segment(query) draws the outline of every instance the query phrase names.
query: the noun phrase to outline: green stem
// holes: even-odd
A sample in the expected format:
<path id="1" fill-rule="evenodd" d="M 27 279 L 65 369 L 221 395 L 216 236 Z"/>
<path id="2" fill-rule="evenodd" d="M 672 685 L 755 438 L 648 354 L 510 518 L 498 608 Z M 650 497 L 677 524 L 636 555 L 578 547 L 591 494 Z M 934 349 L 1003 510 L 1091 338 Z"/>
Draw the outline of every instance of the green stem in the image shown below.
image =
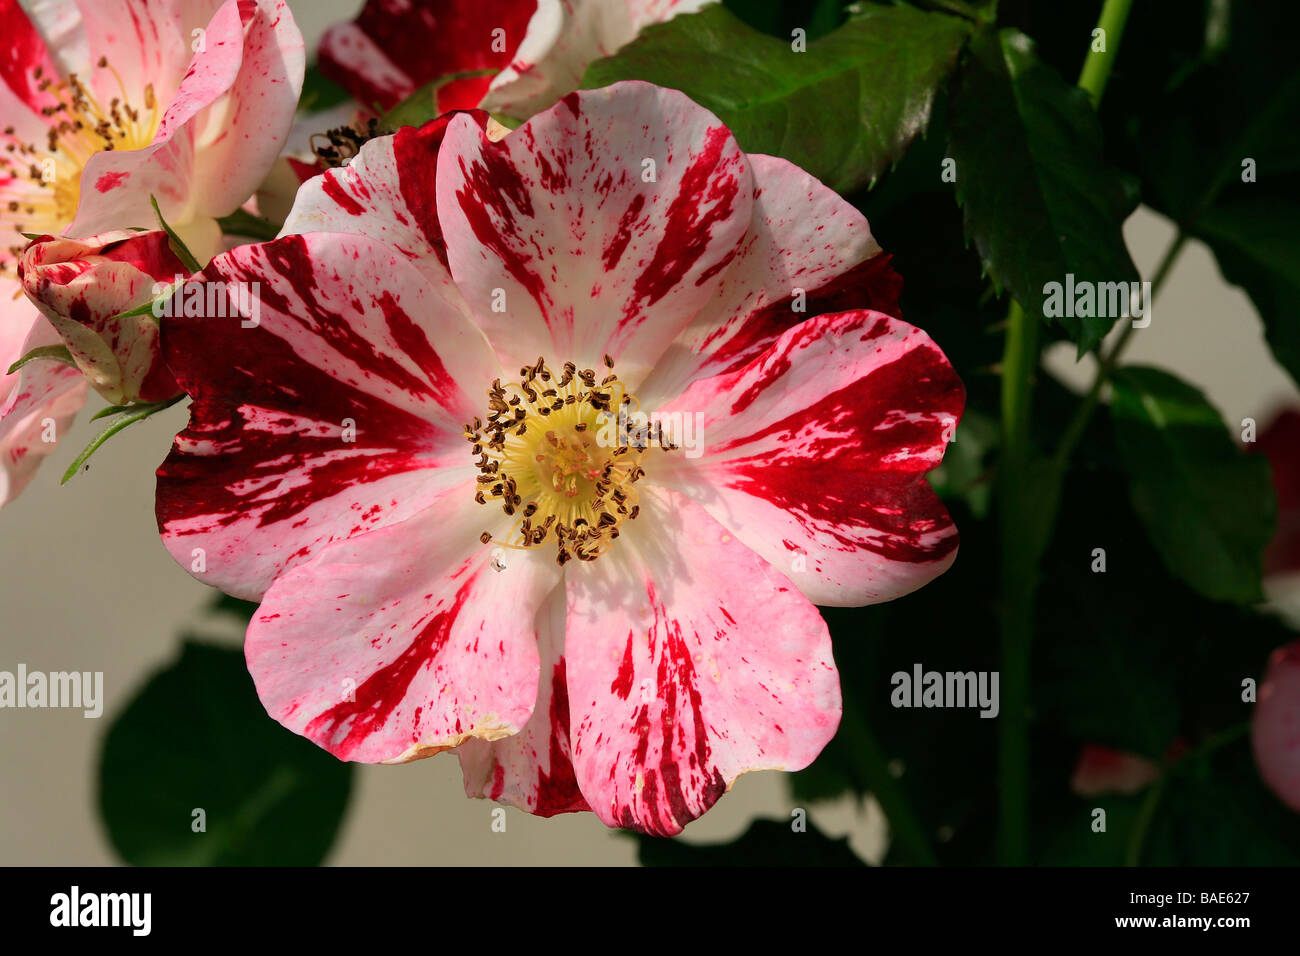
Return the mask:
<path id="1" fill-rule="evenodd" d="M 1067 464 L 1074 450 L 1084 433 L 1093 413 L 1098 405 L 1102 388 L 1118 364 L 1120 358 L 1132 337 L 1134 327 L 1131 322 L 1124 326 L 1109 352 L 1103 356 L 1099 356 L 1097 371 L 1090 389 L 1067 426 L 1055 455 L 1056 464 L 1063 469 Z M 1185 233 L 1180 232 L 1166 250 L 1151 281 L 1151 301 L 1153 301 L 1163 285 L 1188 238 Z"/>
<path id="2" fill-rule="evenodd" d="M 1104 31 L 1105 47 L 1104 52 L 1092 51 L 1086 59 L 1077 85 L 1088 93 L 1095 109 L 1098 106 L 1108 81 L 1131 8 L 1132 0 L 1106 0 L 1097 23 L 1097 28 Z"/>
<path id="3" fill-rule="evenodd" d="M 1025 508 L 1030 507 L 1029 473 L 1031 462 L 1030 433 L 1033 381 L 1039 361 L 1039 316 L 1027 314 L 1021 303 L 1013 302 L 1008 314 L 1002 366 L 1001 400 L 1002 450 L 999 473 L 1002 605 L 1000 639 L 1001 661 L 1002 717 L 999 735 L 999 858 L 1005 865 L 1026 865 L 1030 857 L 1030 815 L 1029 798 L 1030 652 L 1034 630 L 1037 577 L 1036 568 L 1043 539 L 1023 533 Z M 1127 20 L 1132 0 L 1106 0 L 1097 26 L 1105 31 L 1105 50 L 1089 50 L 1078 82 L 1097 106 L 1104 92 Z"/>
<path id="4" fill-rule="evenodd" d="M 1024 567 L 1024 537 L 1018 530 L 1020 519 L 1018 506 L 1029 456 L 1030 405 L 1034 372 L 1038 362 L 1039 321 L 1014 302 L 1008 314 L 1002 378 L 1002 458 L 999 470 L 1000 498 L 1001 575 L 1003 604 L 1000 635 L 1002 706 L 999 732 L 1000 818 L 1000 857 L 1006 865 L 1023 865 L 1028 861 L 1029 831 L 1029 700 L 1030 650 L 1033 628 L 1035 582 L 1029 569 Z"/>
<path id="5" fill-rule="evenodd" d="M 1144 799 L 1126 845 L 1124 861 L 1125 866 L 1134 867 L 1141 865 L 1145 842 L 1157 809 L 1173 775 L 1195 760 L 1204 758 L 1245 735 L 1249 729 L 1249 723 L 1243 723 L 1212 735 L 1204 740 L 1198 747 L 1178 758 L 1163 771 Z"/>

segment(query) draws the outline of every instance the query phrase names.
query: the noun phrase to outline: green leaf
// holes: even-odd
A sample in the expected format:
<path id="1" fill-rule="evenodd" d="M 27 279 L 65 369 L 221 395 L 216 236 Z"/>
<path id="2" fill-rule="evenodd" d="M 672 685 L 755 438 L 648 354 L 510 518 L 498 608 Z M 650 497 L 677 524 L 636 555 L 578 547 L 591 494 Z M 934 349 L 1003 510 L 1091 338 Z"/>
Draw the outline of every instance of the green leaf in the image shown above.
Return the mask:
<path id="1" fill-rule="evenodd" d="M 169 247 L 189 272 L 193 273 L 201 271 L 202 267 L 176 232 L 171 228 L 162 215 L 155 197 L 151 195 L 150 201 L 161 228 L 167 234 L 169 241 Z"/>
<path id="2" fill-rule="evenodd" d="M 217 220 L 224 233 L 250 237 L 262 241 L 270 241 L 277 237 L 280 227 L 269 220 L 252 214 L 245 210 L 239 209 L 233 213 Z"/>
<path id="3" fill-rule="evenodd" d="M 1131 282 L 1139 278 L 1122 238 L 1122 224 L 1137 202 L 1123 177 L 1102 159 L 1101 128 L 1086 94 L 1064 82 L 1058 74 L 1039 60 L 1031 40 L 1023 34 L 1010 29 L 977 34 L 949 106 L 950 152 L 955 164 L 957 198 L 963 209 L 967 230 L 998 289 L 1006 288 L 1028 313 L 1045 317 L 1046 284 L 1065 283 L 1070 273 L 1076 282 Z M 1083 353 L 1096 345 L 1114 323 L 1116 316 L 1058 319 Z"/>
<path id="4" fill-rule="evenodd" d="M 1111 409 L 1119 451 L 1131 478 L 1131 501 L 1168 569 L 1207 597 L 1249 603 L 1261 599 L 1262 552 L 1273 534 L 1276 518 L 1275 498 L 1266 459 L 1244 453 L 1232 439 L 1221 418 L 1200 391 L 1169 374 L 1153 368 L 1124 367 L 1111 376 L 1114 393 Z"/>
<path id="5" fill-rule="evenodd" d="M 1106 794 L 1089 798 L 1072 796 L 1058 807 L 1051 807 L 1052 817 L 1039 823 L 1038 830 L 1045 837 L 1038 864 L 1048 866 L 1122 866 L 1130 834 L 1139 814 L 1142 795 Z M 1105 810 L 1105 831 L 1094 830 L 1096 809 Z"/>
<path id="6" fill-rule="evenodd" d="M 176 663 L 155 674 L 113 723 L 104 742 L 99 771 L 99 805 L 112 844 L 126 862 L 137 865 L 317 865 L 324 859 L 335 838 L 349 798 L 352 768 L 275 722 L 261 706 L 240 651 L 187 640 Z M 194 832 L 195 810 L 205 813 L 206 832 Z"/>
<path id="7" fill-rule="evenodd" d="M 806 832 L 792 830 L 793 817 L 790 822 L 763 819 L 755 820 L 741 837 L 728 844 L 694 845 L 677 840 L 638 835 L 640 863 L 645 866 L 701 866 L 744 867 L 748 866 L 787 867 L 859 867 L 865 865 L 850 848 L 846 839 L 831 839 L 806 820 Z"/>
<path id="8" fill-rule="evenodd" d="M 105 414 L 123 413 L 123 417 L 109 425 L 85 447 L 64 473 L 60 483 L 65 484 L 75 475 L 98 448 L 114 435 L 127 427 L 179 402 L 186 396 L 182 394 L 166 400 L 152 403 L 136 403 L 125 406 L 112 406 L 94 417 L 98 418 Z"/>
<path id="9" fill-rule="evenodd" d="M 1261 197 L 1221 203 L 1201 215 L 1195 231 L 1213 250 L 1225 279 L 1244 288 L 1251 298 L 1263 322 L 1266 339 L 1278 362 L 1300 386 L 1300 200 Z"/>
<path id="10" fill-rule="evenodd" d="M 1176 866 L 1300 866 L 1300 817 L 1265 788 L 1255 767 L 1248 738 L 1243 734 L 1234 742 L 1206 756 L 1190 758 L 1171 773 L 1160 802 L 1154 807 L 1153 820 L 1144 844 L 1142 863 Z"/>
<path id="11" fill-rule="evenodd" d="M 1146 201 L 1176 221 L 1184 232 L 1207 242 L 1227 280 L 1243 287 L 1259 310 L 1274 357 L 1300 384 L 1300 265 L 1296 237 L 1300 224 L 1300 63 L 1293 54 L 1294 38 L 1300 30 L 1300 8 L 1295 4 L 1237 3 L 1208 5 L 1212 23 L 1203 29 L 1203 49 L 1164 76 L 1144 77 L 1146 89 L 1160 94 L 1133 95 L 1114 101 L 1130 110 L 1111 125 L 1125 136 L 1133 167 L 1141 171 Z M 1151 9 L 1150 42 L 1163 43 L 1168 16 Z"/>
<path id="12" fill-rule="evenodd" d="M 649 28 L 615 55 L 592 63 L 583 78 L 584 88 L 602 87 L 621 80 L 639 79 L 678 89 L 714 113 L 730 128 L 744 151 L 784 156 L 841 193 L 872 183 L 895 162 L 927 124 L 935 93 L 950 71 L 970 29 L 965 20 L 906 7 L 869 6 L 838 29 L 807 46 L 806 52 L 795 52 L 790 41 L 766 36 L 748 27 L 720 5 Z"/>
<path id="13" fill-rule="evenodd" d="M 394 130 L 404 126 L 418 126 L 442 114 L 437 104 L 437 92 L 442 86 L 455 81 L 476 77 L 493 75 L 498 71 L 487 69 L 462 71 L 441 76 L 423 85 L 380 117 L 379 124 L 381 129 Z"/>
<path id="14" fill-rule="evenodd" d="M 13 374 L 30 362 L 38 360 L 53 360 L 77 369 L 76 363 L 66 345 L 60 344 L 35 348 L 13 363 L 8 369 L 7 374 Z"/>

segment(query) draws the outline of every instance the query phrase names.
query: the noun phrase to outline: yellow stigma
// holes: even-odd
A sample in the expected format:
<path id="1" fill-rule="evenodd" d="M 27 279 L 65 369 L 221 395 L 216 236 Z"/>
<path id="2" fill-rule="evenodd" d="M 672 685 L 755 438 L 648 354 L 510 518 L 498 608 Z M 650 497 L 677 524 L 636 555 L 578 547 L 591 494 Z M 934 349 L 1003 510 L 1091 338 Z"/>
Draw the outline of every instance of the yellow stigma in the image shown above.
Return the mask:
<path id="1" fill-rule="evenodd" d="M 21 233 L 60 233 L 73 219 L 79 202 L 81 173 L 91 156 L 101 151 L 138 149 L 150 145 L 162 116 L 151 84 L 145 88 L 141 104 L 130 104 L 117 71 L 101 56 L 96 68 L 112 73 L 121 94 L 102 104 L 74 73 L 65 80 L 41 75 L 40 67 L 34 72 L 38 90 L 47 95 L 51 102 L 40 110 L 48 125 L 45 143 L 22 142 L 13 126 L 4 126 L 0 136 L 0 233 L 12 230 L 14 243 L 8 250 L 16 259 L 25 244 Z M 9 267 L 0 252 L 0 276 Z"/>
<path id="2" fill-rule="evenodd" d="M 566 362 L 557 378 L 540 357 L 534 366 L 521 368 L 519 381 L 504 385 L 497 379 L 488 391 L 489 409 L 486 422 L 478 419 L 464 427 L 480 472 L 475 500 L 482 504 L 499 502 L 507 515 L 517 518 L 500 546 L 527 549 L 555 541 L 560 566 L 572 558 L 589 561 L 601 556 L 619 535 L 623 521 L 635 519 L 640 511 L 634 486 L 646 473 L 641 464 L 651 443 L 627 441 L 625 430 L 618 429 L 619 411 L 634 412 L 638 405 L 612 370 L 613 360 L 605 356 L 608 373 L 598 382 L 592 369 L 579 370 L 573 362 Z M 493 539 L 486 531 L 480 538 L 485 544 Z"/>

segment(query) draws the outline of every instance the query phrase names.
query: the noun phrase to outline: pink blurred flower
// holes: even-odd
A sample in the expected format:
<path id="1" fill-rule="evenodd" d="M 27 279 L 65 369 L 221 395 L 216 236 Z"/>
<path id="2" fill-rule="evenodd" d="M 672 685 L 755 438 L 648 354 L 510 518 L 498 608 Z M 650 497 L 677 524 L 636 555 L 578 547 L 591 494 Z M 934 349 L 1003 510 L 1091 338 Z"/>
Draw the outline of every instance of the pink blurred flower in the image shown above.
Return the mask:
<path id="1" fill-rule="evenodd" d="M 1159 777 L 1160 770 L 1156 763 L 1139 755 L 1102 746 L 1089 744 L 1084 746 L 1070 781 L 1070 789 L 1079 796 L 1091 797 L 1115 794 L 1131 795 L 1145 788 Z"/>
<path id="2" fill-rule="evenodd" d="M 923 475 L 938 463 L 963 407 L 964 387 L 929 337 L 896 318 L 899 283 L 862 216 L 832 191 L 783 159 L 744 154 L 718 119 L 675 91 L 627 83 L 572 95 L 498 141 L 481 112 L 456 114 L 367 143 L 352 162 L 304 184 L 284 238 L 220 255 L 203 274 L 205 281 L 260 285 L 261 321 L 252 329 L 215 317 L 172 319 L 163 346 L 170 367 L 193 400 L 190 423 L 158 472 L 158 519 L 168 550 L 203 580 L 262 604 L 247 630 L 246 656 L 262 702 L 276 719 L 343 759 L 394 763 L 457 748 L 468 791 L 545 815 L 591 808 L 605 823 L 669 835 L 709 808 L 742 772 L 807 766 L 836 730 L 841 698 L 827 630 L 814 604 L 857 605 L 889 600 L 926 584 L 954 561 L 958 532 Z M 655 410 L 679 424 L 674 450 L 601 432 L 618 408 Z"/>
<path id="3" fill-rule="evenodd" d="M 1270 658 L 1264 680 L 1260 685 L 1251 725 L 1251 739 L 1256 762 L 1264 781 L 1284 803 L 1300 812 L 1300 641 L 1276 649 Z"/>
<path id="4" fill-rule="evenodd" d="M 1259 433 L 1254 448 L 1268 457 L 1277 499 L 1278 525 L 1274 537 L 1265 553 L 1264 568 L 1266 576 L 1284 575 L 1300 571 L 1300 409 L 1286 408 L 1278 412 Z"/>

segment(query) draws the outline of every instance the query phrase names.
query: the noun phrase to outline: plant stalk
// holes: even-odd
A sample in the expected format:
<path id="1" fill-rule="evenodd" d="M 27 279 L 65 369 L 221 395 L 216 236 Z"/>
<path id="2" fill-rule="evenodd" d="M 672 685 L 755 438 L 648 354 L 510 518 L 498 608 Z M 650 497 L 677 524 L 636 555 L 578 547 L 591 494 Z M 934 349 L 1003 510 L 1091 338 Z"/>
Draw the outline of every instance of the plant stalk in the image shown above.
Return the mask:
<path id="1" fill-rule="evenodd" d="M 1030 760 L 1030 655 L 1034 626 L 1040 541 L 1026 533 L 1023 517 L 1032 497 L 1041 501 L 1040 491 L 1029 492 L 1031 459 L 1030 432 L 1033 384 L 1039 361 L 1039 316 L 1027 314 L 1021 303 L 1013 302 L 1008 314 L 1002 366 L 1001 412 L 1002 454 L 999 476 L 1002 597 L 1000 645 L 1001 655 L 1002 718 L 999 740 L 999 858 L 1004 865 L 1026 866 L 1030 860 L 1029 764 Z M 1085 60 L 1078 83 L 1097 107 L 1105 90 L 1133 0 L 1106 0 L 1097 25 L 1106 39 L 1100 50 L 1094 44 Z M 1059 494 L 1060 473 L 1049 478 L 1058 485 L 1048 497 Z"/>

